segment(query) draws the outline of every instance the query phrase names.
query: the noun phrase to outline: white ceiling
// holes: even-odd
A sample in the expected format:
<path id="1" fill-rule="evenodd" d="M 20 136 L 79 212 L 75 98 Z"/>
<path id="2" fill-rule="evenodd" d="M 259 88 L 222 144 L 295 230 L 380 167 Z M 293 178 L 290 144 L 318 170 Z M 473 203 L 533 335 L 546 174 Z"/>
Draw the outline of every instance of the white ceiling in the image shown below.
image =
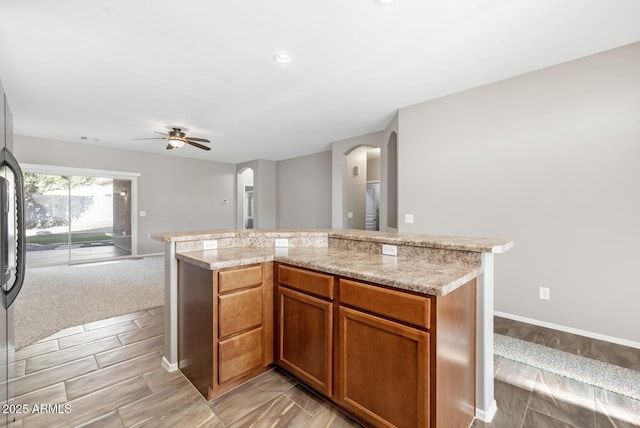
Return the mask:
<path id="1" fill-rule="evenodd" d="M 370 0 L 24 0 L 18 1 L 0 0 L 0 73 L 12 107 L 16 134 L 236 163 L 259 158 L 278 160 L 327 150 L 333 141 L 384 129 L 398 108 L 635 42 L 640 40 L 640 0 L 400 0 L 383 7 Z M 208 153 L 188 146 L 168 152 L 164 140 L 131 141 L 135 138 L 151 137 L 173 125 L 186 127 L 191 136 L 211 139 L 213 150 Z M 294 60 L 285 66 L 272 60 L 277 51 L 289 52 Z M 100 139 L 96 142 L 81 140 L 80 136 Z"/>

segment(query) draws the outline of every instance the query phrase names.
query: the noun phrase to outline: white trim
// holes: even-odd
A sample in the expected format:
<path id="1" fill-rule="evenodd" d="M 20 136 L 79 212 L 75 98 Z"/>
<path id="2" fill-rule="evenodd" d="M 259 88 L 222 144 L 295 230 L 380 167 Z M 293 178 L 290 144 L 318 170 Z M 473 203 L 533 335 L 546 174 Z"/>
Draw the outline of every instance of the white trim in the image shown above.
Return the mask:
<path id="1" fill-rule="evenodd" d="M 494 315 L 505 318 L 526 323 L 548 328 L 574 334 L 625 346 L 637 349 L 640 349 L 640 342 L 636 342 L 625 339 L 615 337 L 584 330 L 574 328 L 547 322 L 502 312 L 498 311 L 494 311 Z"/>
<path id="2" fill-rule="evenodd" d="M 178 370 L 178 364 L 176 363 L 169 363 L 167 359 L 163 356 L 161 362 L 162 367 L 168 372 L 173 372 Z"/>
<path id="3" fill-rule="evenodd" d="M 61 175 L 86 176 L 98 177 L 121 178 L 141 177 L 141 173 L 117 171 L 93 169 L 60 166 L 36 164 L 21 163 L 21 168 L 24 172 Z"/>
<path id="4" fill-rule="evenodd" d="M 482 253 L 482 274 L 478 277 L 477 286 L 477 315 L 476 320 L 477 324 L 476 349 L 476 415 L 486 422 L 491 420 L 497 409 L 494 388 L 494 333 L 493 329 L 494 299 L 494 255 L 489 253 Z"/>
<path id="5" fill-rule="evenodd" d="M 485 411 L 476 408 L 476 418 L 486 423 L 491 423 L 498 409 L 495 398 Z"/>

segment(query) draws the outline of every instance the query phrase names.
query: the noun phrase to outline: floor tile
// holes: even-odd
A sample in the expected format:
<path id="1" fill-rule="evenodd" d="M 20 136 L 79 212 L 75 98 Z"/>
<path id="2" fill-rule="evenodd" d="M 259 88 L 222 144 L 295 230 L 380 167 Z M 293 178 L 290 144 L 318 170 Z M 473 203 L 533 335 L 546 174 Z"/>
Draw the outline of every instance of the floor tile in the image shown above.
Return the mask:
<path id="1" fill-rule="evenodd" d="M 113 349 L 121 346 L 120 341 L 114 336 L 110 336 L 89 343 L 66 348 L 56 351 L 50 352 L 46 354 L 30 358 L 26 360 L 26 374 L 31 373 L 58 365 L 101 352 Z"/>
<path id="2" fill-rule="evenodd" d="M 108 413 L 90 421 L 79 426 L 76 428 L 124 428 L 124 425 L 121 420 L 116 410 L 115 410 Z"/>
<path id="3" fill-rule="evenodd" d="M 152 418 L 159 418 L 163 415 L 170 415 L 179 411 L 189 404 L 195 401 L 199 401 L 205 404 L 204 400 L 199 393 L 193 386 L 189 384 L 177 389 L 166 389 L 158 393 L 153 393 L 139 400 L 131 401 L 117 410 L 126 426 L 133 426 L 149 420 Z M 213 414 L 209 407 L 209 414 L 202 422 Z"/>
<path id="4" fill-rule="evenodd" d="M 64 383 L 59 383 L 15 397 L 9 402 L 13 404 L 26 405 L 25 412 L 19 412 L 12 415 L 18 420 L 22 419 L 31 414 L 34 405 L 38 405 L 42 403 L 53 404 L 58 404 L 65 403 L 68 401 L 65 389 Z"/>
<path id="5" fill-rule="evenodd" d="M 223 428 L 224 426 L 206 403 L 203 398 L 199 398 L 178 407 L 167 407 L 161 412 L 150 413 L 151 417 L 140 423 L 135 425 L 138 428 L 155 428 L 164 427 L 168 428 L 183 427 L 195 428 L 204 426 L 209 427 L 216 427 Z"/>
<path id="6" fill-rule="evenodd" d="M 640 401 L 597 388 L 595 390 L 596 412 L 596 426 L 599 427 L 633 428 L 640 427 Z"/>
<path id="7" fill-rule="evenodd" d="M 26 346 L 20 349 L 16 350 L 15 355 L 15 361 L 24 360 L 51 352 L 59 350 L 59 345 L 57 340 L 49 340 L 42 342 L 37 342 L 31 345 Z"/>
<path id="8" fill-rule="evenodd" d="M 84 329 L 87 331 L 93 330 L 104 327 L 122 323 L 128 321 L 135 320 L 151 316 L 151 314 L 147 310 L 141 311 L 126 314 L 102 320 L 87 323 L 83 325 Z"/>
<path id="9" fill-rule="evenodd" d="M 297 427 L 306 427 L 312 417 L 286 396 L 279 394 L 277 397 L 271 400 L 247 414 L 230 425 L 229 428 L 251 427 L 256 428 Z"/>
<path id="10" fill-rule="evenodd" d="M 255 378 L 250 382 L 246 383 L 216 399 L 210 402 L 210 406 L 214 412 L 220 419 L 224 423 L 228 425 L 248 413 L 293 387 L 297 382 L 283 376 L 278 370 L 270 370 Z"/>
<path id="11" fill-rule="evenodd" d="M 164 346 L 164 336 L 159 336 L 121 347 L 117 349 L 96 354 L 95 357 L 100 367 L 104 367 L 121 362 L 134 357 L 144 355 L 156 351 L 161 351 Z"/>
<path id="12" fill-rule="evenodd" d="M 296 384 L 295 386 L 284 392 L 285 396 L 290 399 L 312 416 L 314 416 L 328 406 L 328 402 L 302 385 L 303 384 Z"/>
<path id="13" fill-rule="evenodd" d="M 71 400 L 109 386 L 154 370 L 161 367 L 161 355 L 157 351 L 152 354 L 130 359 L 121 363 L 97 370 L 69 380 L 65 382 L 68 398 Z"/>
<path id="14" fill-rule="evenodd" d="M 23 376 L 13 381 L 14 393 L 17 396 L 31 392 L 81 375 L 98 369 L 94 356 L 89 356 L 84 358 L 71 362 Z"/>
<path id="15" fill-rule="evenodd" d="M 149 327 L 143 328 L 138 328 L 132 331 L 127 332 L 119 334 L 118 335 L 119 340 L 125 345 L 140 341 L 146 339 L 164 334 L 164 325 L 160 324 L 161 325 L 153 325 Z"/>
<path id="16" fill-rule="evenodd" d="M 583 428 L 580 426 L 572 425 L 547 415 L 531 409 L 529 409 L 526 414 L 525 419 L 522 425 L 522 428 Z"/>
<path id="17" fill-rule="evenodd" d="M 530 390 L 522 389 L 504 382 L 496 380 L 494 386 L 495 394 L 498 410 L 491 423 L 485 423 L 479 420 L 475 420 L 472 427 L 477 428 L 491 427 L 492 428 L 504 428 L 521 427 L 526 414 L 530 397 L 532 393 Z"/>
<path id="18" fill-rule="evenodd" d="M 144 378 L 151 390 L 155 393 L 157 393 L 165 389 L 169 388 L 173 389 L 180 388 L 186 385 L 191 385 L 185 376 L 180 371 L 168 372 L 162 367 L 160 367 L 155 370 L 144 374 Z"/>
<path id="19" fill-rule="evenodd" d="M 57 332 L 38 341 L 38 342 L 42 342 L 72 335 L 80 333 L 85 332 L 83 326 L 79 325 L 80 326 L 75 326 L 67 328 L 64 329 Z"/>
<path id="20" fill-rule="evenodd" d="M 595 421 L 595 393 L 593 387 L 570 379 L 546 372 L 540 370 L 529 404 L 530 408 L 569 424 L 584 428 L 593 428 Z"/>
<path id="21" fill-rule="evenodd" d="M 349 417 L 333 406 L 328 406 L 310 419 L 305 426 L 305 428 L 357 428 L 363 426 Z"/>
<path id="22" fill-rule="evenodd" d="M 164 313 L 158 314 L 152 314 L 149 316 L 137 319 L 134 320 L 134 321 L 138 327 L 143 328 L 152 326 L 160 324 L 164 325 Z"/>
<path id="23" fill-rule="evenodd" d="M 518 387 L 528 391 L 533 391 L 539 371 L 540 370 L 532 366 L 505 358 L 497 358 L 494 360 L 498 361 L 497 367 L 495 371 L 495 379 Z"/>
<path id="24" fill-rule="evenodd" d="M 58 339 L 59 345 L 61 349 L 73 346 L 75 346 L 87 343 L 106 337 L 129 331 L 138 329 L 137 325 L 132 321 L 129 321 L 117 324 L 69 336 Z"/>
<path id="25" fill-rule="evenodd" d="M 56 426 L 70 427 L 89 422 L 110 412 L 120 407 L 136 401 L 151 394 L 151 391 L 141 377 L 137 377 L 100 390 L 96 392 L 68 402 L 70 409 L 70 413 L 56 414 L 44 414 L 29 416 L 23 420 L 23 428 L 40 427 L 48 428 Z"/>

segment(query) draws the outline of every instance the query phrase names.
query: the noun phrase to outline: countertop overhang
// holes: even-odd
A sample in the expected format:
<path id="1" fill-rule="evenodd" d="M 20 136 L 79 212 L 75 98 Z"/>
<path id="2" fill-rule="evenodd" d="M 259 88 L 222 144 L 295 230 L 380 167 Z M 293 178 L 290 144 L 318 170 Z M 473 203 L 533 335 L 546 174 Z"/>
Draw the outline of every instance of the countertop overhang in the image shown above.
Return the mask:
<path id="1" fill-rule="evenodd" d="M 435 296 L 445 295 L 481 274 L 483 268 L 478 264 L 472 264 L 462 260 L 450 260 L 446 262 L 421 260 L 414 257 L 393 256 L 364 253 L 359 251 L 328 248 L 224 248 L 226 249 L 182 252 L 176 254 L 176 259 L 210 270 L 214 270 L 270 261 L 274 261 L 345 277 Z"/>
<path id="2" fill-rule="evenodd" d="M 255 236 L 275 238 L 285 238 L 298 237 L 302 235 L 309 237 L 321 237 L 366 242 L 375 242 L 394 245 L 405 245 L 419 247 L 456 250 L 473 252 L 502 253 L 507 251 L 513 247 L 513 241 L 509 239 L 499 238 L 470 237 L 389 232 L 370 231 L 350 229 L 248 229 L 218 230 L 213 230 L 178 232 L 160 232 L 150 234 L 150 238 L 165 243 L 205 240 L 232 239 L 243 239 L 248 240 Z"/>

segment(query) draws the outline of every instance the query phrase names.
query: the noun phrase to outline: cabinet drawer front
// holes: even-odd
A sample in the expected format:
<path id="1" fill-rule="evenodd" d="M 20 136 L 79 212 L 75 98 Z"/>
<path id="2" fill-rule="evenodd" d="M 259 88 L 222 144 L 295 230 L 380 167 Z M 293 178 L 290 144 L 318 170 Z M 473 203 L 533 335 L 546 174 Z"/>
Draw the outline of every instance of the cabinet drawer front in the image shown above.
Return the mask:
<path id="1" fill-rule="evenodd" d="M 236 268 L 229 270 L 222 271 L 218 273 L 218 290 L 220 294 L 225 293 L 244 288 L 260 285 L 263 280 L 263 269 L 261 265 L 242 268 Z"/>
<path id="2" fill-rule="evenodd" d="M 262 365 L 263 347 L 263 328 L 258 328 L 223 341 L 219 342 L 219 366 L 218 381 L 221 384 L 229 380 L 242 375 L 247 372 Z"/>
<path id="3" fill-rule="evenodd" d="M 332 276 L 309 271 L 288 266 L 278 265 L 278 282 L 292 288 L 332 300 L 334 296 L 333 278 Z"/>
<path id="4" fill-rule="evenodd" d="M 431 299 L 428 297 L 424 297 L 376 286 L 370 285 L 355 281 L 344 279 L 340 279 L 340 302 L 355 307 L 424 328 L 430 328 L 430 309 Z"/>
<path id="5" fill-rule="evenodd" d="M 260 326 L 263 319 L 263 303 L 262 288 L 259 287 L 228 294 L 222 295 L 218 297 L 219 303 L 219 321 L 218 325 L 219 333 L 219 338 L 224 339 L 232 335 Z"/>

